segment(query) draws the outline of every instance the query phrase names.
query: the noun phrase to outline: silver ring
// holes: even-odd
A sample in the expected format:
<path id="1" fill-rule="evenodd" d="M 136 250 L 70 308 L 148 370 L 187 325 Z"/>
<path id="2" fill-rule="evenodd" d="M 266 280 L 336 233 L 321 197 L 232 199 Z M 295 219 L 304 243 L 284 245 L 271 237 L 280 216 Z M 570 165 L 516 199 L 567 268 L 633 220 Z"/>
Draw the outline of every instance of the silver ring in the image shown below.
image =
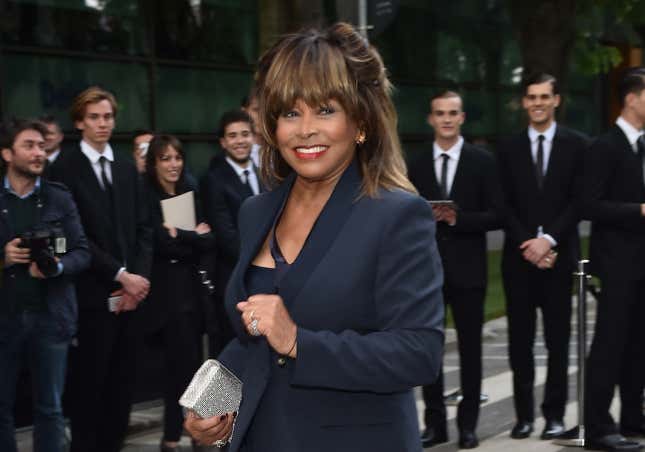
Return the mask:
<path id="1" fill-rule="evenodd" d="M 219 448 L 226 446 L 226 441 L 222 439 L 221 439 L 214 441 L 213 445 Z"/>
<path id="2" fill-rule="evenodd" d="M 261 334 L 259 330 L 258 329 L 258 319 L 253 319 L 251 323 L 250 324 L 250 334 L 253 336 L 260 336 Z"/>

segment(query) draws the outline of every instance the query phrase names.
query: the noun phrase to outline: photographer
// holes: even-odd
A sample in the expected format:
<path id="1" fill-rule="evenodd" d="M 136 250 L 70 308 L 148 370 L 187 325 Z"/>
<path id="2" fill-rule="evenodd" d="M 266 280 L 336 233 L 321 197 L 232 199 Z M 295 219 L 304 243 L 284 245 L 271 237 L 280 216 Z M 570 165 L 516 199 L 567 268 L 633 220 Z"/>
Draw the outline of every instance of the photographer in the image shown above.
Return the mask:
<path id="1" fill-rule="evenodd" d="M 87 243 L 74 202 L 64 186 L 40 179 L 45 163 L 44 139 L 47 129 L 40 122 L 27 120 L 14 120 L 0 129 L 0 150 L 6 169 L 0 192 L 0 312 L 0 423 L 0 451 L 16 452 L 14 432 L 13 410 L 16 384 L 22 356 L 27 356 L 34 387 L 34 451 L 64 451 L 64 426 L 60 399 L 64 385 L 68 345 L 76 331 L 77 311 L 75 292 L 71 277 L 89 266 L 90 256 Z"/>

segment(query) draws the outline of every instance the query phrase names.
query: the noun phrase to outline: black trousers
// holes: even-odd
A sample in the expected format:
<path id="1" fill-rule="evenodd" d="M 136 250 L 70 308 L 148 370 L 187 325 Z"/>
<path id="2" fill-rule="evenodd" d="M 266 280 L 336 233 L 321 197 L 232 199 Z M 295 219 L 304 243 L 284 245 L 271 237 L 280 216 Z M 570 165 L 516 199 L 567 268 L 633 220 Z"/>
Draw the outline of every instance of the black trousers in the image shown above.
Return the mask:
<path id="1" fill-rule="evenodd" d="M 154 346 L 159 346 L 163 349 L 165 365 L 165 372 L 162 377 L 164 384 L 164 440 L 174 442 L 180 440 L 183 429 L 183 412 L 178 400 L 184 392 L 201 363 L 202 353 L 200 321 L 196 313 L 185 312 L 173 314 L 172 319 L 158 332 L 152 337 Z"/>
<path id="2" fill-rule="evenodd" d="M 457 423 L 459 430 L 475 430 L 479 413 L 482 373 L 482 330 L 484 311 L 485 288 L 474 288 L 468 289 L 458 288 L 448 285 L 443 285 L 444 302 L 451 307 L 457 333 L 460 364 L 460 381 L 463 399 L 458 406 Z M 425 414 L 425 421 L 427 426 L 432 426 L 436 432 L 446 432 L 446 409 L 443 398 L 444 392 L 443 367 L 436 382 L 431 385 L 423 387 L 423 395 L 426 407 Z"/>
<path id="3" fill-rule="evenodd" d="M 563 420 L 568 393 L 568 369 L 573 276 L 567 269 L 540 270 L 530 264 L 514 260 L 503 264 L 503 280 L 506 299 L 510 365 L 513 373 L 514 402 L 517 419 L 523 421 L 534 422 L 534 393 L 535 367 L 533 351 L 536 329 L 536 315 L 538 307 L 542 311 L 544 339 L 548 355 L 547 375 L 541 411 L 546 420 Z"/>
<path id="4" fill-rule="evenodd" d="M 617 427 L 609 411 L 614 394 L 615 386 L 619 385 L 621 402 L 620 421 L 621 426 L 628 429 L 642 426 L 645 422 L 642 409 L 645 380 L 645 279 L 634 281 L 627 280 L 617 273 L 602 278 L 602 290 L 598 301 L 595 332 L 587 363 L 585 406 L 585 424 L 587 438 L 594 438 L 617 432 Z"/>
<path id="5" fill-rule="evenodd" d="M 71 379 L 69 387 L 71 391 L 71 412 L 72 452 L 116 452 L 120 450 L 128 428 L 129 416 L 136 379 L 136 364 L 141 342 L 136 311 L 118 314 L 111 313 L 106 310 L 82 310 L 79 314 L 78 346 L 71 349 L 70 353 Z"/>

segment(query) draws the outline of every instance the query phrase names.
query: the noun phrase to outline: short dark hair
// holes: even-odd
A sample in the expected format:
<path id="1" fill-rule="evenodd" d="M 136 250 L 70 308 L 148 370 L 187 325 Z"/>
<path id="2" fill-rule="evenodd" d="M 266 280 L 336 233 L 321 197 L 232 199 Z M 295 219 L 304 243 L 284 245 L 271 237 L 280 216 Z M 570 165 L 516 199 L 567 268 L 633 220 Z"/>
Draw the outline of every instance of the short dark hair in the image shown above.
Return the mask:
<path id="1" fill-rule="evenodd" d="M 462 100 L 463 103 L 463 99 L 461 95 L 457 91 L 444 89 L 436 92 L 430 97 L 429 106 L 430 104 L 430 110 L 432 113 L 432 104 L 434 100 L 448 98 L 452 98 L 456 97 Z"/>
<path id="2" fill-rule="evenodd" d="M 37 120 L 46 125 L 56 125 L 60 130 L 60 125 L 58 120 L 52 115 L 48 114 L 44 114 L 46 115 L 41 115 Z"/>
<path id="3" fill-rule="evenodd" d="M 12 149 L 16 138 L 19 134 L 26 130 L 35 130 L 45 137 L 47 133 L 47 129 L 41 121 L 34 119 L 13 118 L 0 125 L 0 149 L 6 149 L 4 148 Z"/>
<path id="4" fill-rule="evenodd" d="M 553 95 L 557 95 L 560 94 L 560 90 L 558 82 L 556 77 L 550 74 L 546 73 L 533 73 L 535 74 L 530 74 L 523 78 L 522 83 L 523 95 L 526 95 L 528 91 L 528 87 L 535 84 L 550 83 L 552 86 Z"/>
<path id="5" fill-rule="evenodd" d="M 177 187 L 183 187 L 184 183 L 184 179 L 186 160 L 185 152 L 181 143 L 174 135 L 162 134 L 154 136 L 149 145 L 147 154 L 146 155 L 146 170 L 145 175 L 150 185 L 156 189 L 161 193 L 163 192 L 156 173 L 156 167 L 157 159 L 169 146 L 173 148 L 177 151 L 184 161 L 184 165 L 177 183 Z"/>
<path id="6" fill-rule="evenodd" d="M 621 107 L 623 107 L 627 95 L 631 93 L 638 94 L 645 88 L 645 67 L 634 67 L 624 70 L 618 83 L 617 88 L 617 94 Z"/>
<path id="7" fill-rule="evenodd" d="M 132 133 L 132 139 L 134 142 L 134 139 L 142 135 L 150 135 L 154 136 L 155 134 L 154 130 L 148 129 L 135 129 Z"/>
<path id="8" fill-rule="evenodd" d="M 219 126 L 217 131 L 217 135 L 219 138 L 223 138 L 225 134 L 226 129 L 230 124 L 238 122 L 248 122 L 253 130 L 253 123 L 251 118 L 245 111 L 241 110 L 231 110 L 224 113 L 221 117 L 219 122 Z"/>

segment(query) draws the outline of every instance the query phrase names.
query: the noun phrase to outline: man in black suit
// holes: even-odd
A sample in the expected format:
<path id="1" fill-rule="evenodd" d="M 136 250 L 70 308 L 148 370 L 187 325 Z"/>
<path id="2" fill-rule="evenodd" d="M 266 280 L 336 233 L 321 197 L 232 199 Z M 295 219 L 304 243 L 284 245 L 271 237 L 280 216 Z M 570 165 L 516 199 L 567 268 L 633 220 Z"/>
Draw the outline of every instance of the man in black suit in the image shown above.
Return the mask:
<path id="1" fill-rule="evenodd" d="M 598 300 L 595 333 L 588 360 L 586 389 L 585 420 L 587 446 L 602 450 L 640 450 L 641 446 L 633 441 L 627 441 L 624 436 L 645 436 L 645 421 L 642 410 L 645 375 L 645 190 L 643 174 L 643 158 L 645 147 L 642 128 L 645 124 L 645 68 L 639 67 L 626 71 L 616 89 L 622 106 L 621 113 L 614 126 L 592 144 L 585 156 L 581 210 L 584 218 L 592 221 L 590 253 L 592 273 L 601 279 L 602 290 Z M 616 384 L 620 389 L 621 408 L 619 430 L 609 411 Z"/>
<path id="2" fill-rule="evenodd" d="M 46 126 L 47 130 L 45 137 L 45 142 L 44 149 L 46 153 L 46 157 L 45 168 L 43 174 L 44 177 L 48 177 L 50 172 L 50 168 L 61 155 L 61 144 L 64 138 L 64 135 L 58 123 L 54 117 L 50 115 L 44 115 L 38 119 Z"/>
<path id="3" fill-rule="evenodd" d="M 151 263 L 151 233 L 135 167 L 129 162 L 117 158 L 108 142 L 115 126 L 116 102 L 112 94 L 97 87 L 91 87 L 79 94 L 72 105 L 71 114 L 76 128 L 81 131 L 82 139 L 76 149 L 71 149 L 65 159 L 65 165 L 52 165 L 52 178 L 65 183 L 72 193 L 88 238 L 92 257 L 91 268 L 78 277 L 77 291 L 79 306 L 78 346 L 72 351 L 71 370 L 72 409 L 71 416 L 72 441 L 71 450 L 75 452 L 115 452 L 120 450 L 127 428 L 135 375 L 136 355 L 139 341 L 135 314 L 137 306 L 147 295 L 149 288 L 148 276 Z"/>
<path id="4" fill-rule="evenodd" d="M 216 324 L 209 329 L 210 345 L 209 355 L 215 358 L 233 336 L 233 332 L 223 309 L 224 292 L 232 271 L 237 262 L 240 244 L 237 220 L 239 208 L 245 199 L 261 192 L 262 188 L 257 169 L 250 158 L 250 154 L 253 143 L 253 133 L 252 120 L 246 112 L 239 110 L 233 110 L 224 114 L 220 120 L 218 135 L 224 154 L 223 158 L 216 156 L 202 182 L 202 189 L 207 222 L 214 228 L 216 244 L 216 281 L 215 302 Z"/>
<path id="5" fill-rule="evenodd" d="M 567 396 L 572 283 L 572 273 L 579 255 L 578 219 L 574 204 L 574 196 L 579 180 L 579 168 L 587 140 L 579 133 L 555 123 L 555 110 L 561 104 L 556 78 L 546 74 L 540 74 L 524 79 L 522 105 L 528 114 L 529 128 L 500 143 L 498 157 L 506 207 L 505 239 L 502 263 L 502 274 L 507 306 L 510 363 L 513 373 L 514 400 L 517 422 L 511 432 L 511 437 L 517 439 L 527 438 L 533 430 L 534 412 L 534 398 L 533 391 L 535 372 L 533 349 L 535 337 L 537 307 L 542 311 L 545 344 L 548 352 L 548 364 L 542 411 L 546 422 L 541 439 L 552 439 L 564 433 L 563 421 Z"/>
<path id="6" fill-rule="evenodd" d="M 409 172 L 410 179 L 423 197 L 429 200 L 452 200 L 456 206 L 434 204 L 433 211 L 437 224 L 436 236 L 444 270 L 444 302 L 451 307 L 457 331 L 460 361 L 460 375 L 463 399 L 458 407 L 459 448 L 477 448 L 478 440 L 475 432 L 479 411 L 482 370 L 481 352 L 482 346 L 481 338 L 487 277 L 486 231 L 501 227 L 502 200 L 494 159 L 488 152 L 465 142 L 460 133 L 465 117 L 462 107 L 462 99 L 456 92 L 446 91 L 431 98 L 428 120 L 435 132 L 432 152 L 426 153 L 411 166 Z M 443 372 L 440 372 L 437 382 L 423 388 L 426 428 L 422 435 L 423 446 L 428 447 L 447 441 L 446 412 L 443 395 L 444 389 Z"/>

